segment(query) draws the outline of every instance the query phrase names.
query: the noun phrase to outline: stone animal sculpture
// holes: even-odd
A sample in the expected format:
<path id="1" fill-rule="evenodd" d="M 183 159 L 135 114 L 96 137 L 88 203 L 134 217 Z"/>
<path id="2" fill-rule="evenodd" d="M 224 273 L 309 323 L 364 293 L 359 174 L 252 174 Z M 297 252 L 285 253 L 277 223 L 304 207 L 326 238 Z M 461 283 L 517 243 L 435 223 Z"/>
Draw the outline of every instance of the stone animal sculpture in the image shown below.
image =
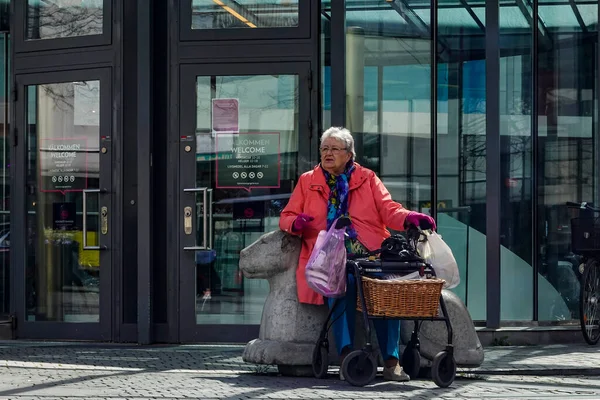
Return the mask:
<path id="1" fill-rule="evenodd" d="M 268 279 L 270 290 L 264 305 L 258 339 L 251 340 L 246 346 L 242 356 L 244 361 L 251 363 L 277 365 L 281 373 L 287 375 L 312 375 L 312 353 L 320 331 L 328 313 L 327 307 L 299 303 L 296 285 L 296 272 L 301 246 L 300 238 L 278 230 L 264 235 L 255 242 L 240 252 L 240 269 L 246 278 L 255 279 Z"/>
<path id="2" fill-rule="evenodd" d="M 277 365 L 279 370 L 283 375 L 312 376 L 312 353 L 322 327 L 327 317 L 328 311 L 327 306 L 318 306 L 299 303 L 296 284 L 296 272 L 301 246 L 300 238 L 278 230 L 263 235 L 255 242 L 240 252 L 240 269 L 245 277 L 251 279 L 265 279 L 269 282 L 270 290 L 264 305 L 258 339 L 251 340 L 245 347 L 242 358 L 245 362 L 258 364 Z M 455 358 L 459 366 L 474 367 L 481 365 L 483 361 L 483 350 L 468 311 L 462 302 L 454 293 L 444 290 L 443 294 L 452 323 L 454 334 Z M 425 368 L 430 365 L 434 356 L 445 347 L 447 338 L 445 325 L 440 322 L 423 322 L 420 331 L 421 366 Z M 408 343 L 414 324 L 410 321 L 402 321 L 401 338 L 403 343 Z M 360 316 L 357 322 L 355 345 L 358 349 L 364 342 L 364 333 Z M 330 363 L 340 362 L 335 354 L 333 338 L 330 331 Z"/>

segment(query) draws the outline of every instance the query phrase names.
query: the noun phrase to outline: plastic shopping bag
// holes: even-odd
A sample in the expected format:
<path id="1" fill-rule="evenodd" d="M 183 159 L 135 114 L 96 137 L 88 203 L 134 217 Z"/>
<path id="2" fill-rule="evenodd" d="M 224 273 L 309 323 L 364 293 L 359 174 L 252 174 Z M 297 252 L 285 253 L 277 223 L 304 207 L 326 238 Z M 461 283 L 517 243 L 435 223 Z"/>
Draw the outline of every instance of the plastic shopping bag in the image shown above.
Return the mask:
<path id="1" fill-rule="evenodd" d="M 432 265 L 437 277 L 445 280 L 444 288 L 449 289 L 453 288 L 459 285 L 460 281 L 459 271 L 457 263 L 449 246 L 443 241 L 441 236 L 435 232 L 431 231 L 424 231 L 425 240 L 418 242 L 417 247 L 419 253 L 424 260 Z"/>
<path id="2" fill-rule="evenodd" d="M 328 231 L 321 231 L 318 236 L 317 240 L 305 269 L 305 276 L 308 284 L 313 290 L 322 295 L 331 298 L 342 297 L 346 291 L 346 251 L 344 242 L 345 238 L 345 227 L 336 230 L 337 219 Z"/>

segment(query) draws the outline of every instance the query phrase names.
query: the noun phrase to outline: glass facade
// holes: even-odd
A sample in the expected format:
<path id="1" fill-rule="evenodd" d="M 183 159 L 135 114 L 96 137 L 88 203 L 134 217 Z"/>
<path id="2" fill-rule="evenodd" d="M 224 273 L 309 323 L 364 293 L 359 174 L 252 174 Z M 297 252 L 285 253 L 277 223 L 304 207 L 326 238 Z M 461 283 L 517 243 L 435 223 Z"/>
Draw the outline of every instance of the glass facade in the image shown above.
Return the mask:
<path id="1" fill-rule="evenodd" d="M 500 26 L 500 78 L 499 82 L 500 100 L 500 176 L 501 288 L 501 320 L 533 320 L 533 314 L 533 225 L 533 117 L 533 34 L 531 20 L 526 19 L 534 12 L 529 2 L 525 2 L 520 8 L 513 4 L 501 4 L 499 12 Z"/>
<path id="2" fill-rule="evenodd" d="M 441 0 L 438 4 L 437 17 L 438 21 L 437 90 L 437 167 L 437 212 L 439 231 L 452 249 L 459 265 L 462 281 L 454 290 L 468 306 L 474 320 L 486 320 L 486 270 L 485 266 L 486 252 L 485 240 L 486 224 L 486 185 L 487 181 L 486 150 L 486 67 L 484 51 L 485 31 L 485 20 L 481 17 L 484 4 L 474 4 L 468 9 L 451 0 Z M 429 20 L 429 14 L 421 13 L 422 17 Z"/>
<path id="3" fill-rule="evenodd" d="M 570 215 L 566 201 L 598 203 L 598 127 L 597 120 L 598 52 L 598 4 L 594 1 L 501 1 L 498 8 L 499 76 L 488 76 L 486 45 L 486 1 L 439 0 L 434 14 L 428 1 L 346 0 L 344 27 L 334 27 L 336 7 L 329 2 L 322 2 L 321 64 L 323 93 L 323 128 L 339 119 L 331 110 L 336 101 L 345 101 L 345 124 L 357 136 L 359 161 L 378 173 L 396 200 L 412 209 L 429 212 L 434 198 L 440 232 L 453 249 L 460 267 L 462 282 L 454 291 L 465 301 L 475 321 L 487 320 L 487 272 L 499 268 L 500 301 L 496 308 L 502 322 L 538 320 L 541 324 L 578 319 L 579 258 L 570 252 Z M 345 30 L 345 68 L 336 68 L 331 58 L 335 29 Z M 487 217 L 495 211 L 500 213 L 498 245 L 487 240 Z M 499 103 L 499 126 L 487 126 L 487 102 L 494 95 Z M 490 184 L 499 187 L 499 210 L 487 209 L 486 198 Z M 491 182 L 487 172 L 489 156 L 499 160 L 499 181 Z M 500 249 L 499 265 L 488 265 L 487 254 L 490 245 Z M 332 90 L 332 78 L 341 73 L 345 76 L 344 94 Z M 499 138 L 500 147 L 487 149 L 490 131 Z M 431 173 L 431 158 L 435 155 L 435 180 Z M 435 101 L 437 110 L 434 120 L 430 115 Z M 431 151 L 434 134 L 437 152 Z M 435 95 L 430 84 L 436 82 Z"/>
<path id="4" fill-rule="evenodd" d="M 571 323 L 579 319 L 579 257 L 570 250 L 570 212 L 566 201 L 600 203 L 598 96 L 600 86 L 598 0 L 318 0 L 206 0 L 154 1 L 150 12 L 142 3 L 119 0 L 13 0 L 14 20 L 9 19 L 9 0 L 0 0 L 0 311 L 24 320 L 15 326 L 28 336 L 43 321 L 57 339 L 70 329 L 94 338 L 100 325 L 114 341 L 146 332 L 134 326 L 144 320 L 162 341 L 236 340 L 256 332 L 269 288 L 267 280 L 244 278 L 239 269 L 240 250 L 277 227 L 279 215 L 301 175 L 317 162 L 319 134 L 329 127 L 344 125 L 354 133 L 358 162 L 376 172 L 396 200 L 409 209 L 433 214 L 460 267 L 461 284 L 452 290 L 464 301 L 478 325 L 551 325 Z M 240 141 L 260 144 L 261 155 L 237 154 Z M 103 216 L 103 207 L 110 205 L 111 217 Z"/>
<path id="5" fill-rule="evenodd" d="M 565 206 L 566 201 L 586 201 L 598 205 L 598 109 L 598 2 L 577 1 L 570 5 L 555 1 L 539 4 L 539 17 L 542 22 L 536 32 L 538 45 L 535 54 L 537 61 L 537 85 L 534 89 L 537 101 L 535 115 L 538 123 L 535 173 L 537 177 L 538 209 L 536 227 L 538 238 L 538 308 L 540 320 L 558 321 L 579 318 L 579 258 L 570 252 L 570 220 L 574 215 Z M 549 291 L 554 297 L 548 297 Z"/>
<path id="6" fill-rule="evenodd" d="M 420 211 L 431 208 L 431 78 L 431 37 L 428 23 L 419 21 L 416 15 L 405 20 L 394 6 L 377 1 L 377 7 L 373 7 L 372 1 L 347 1 L 346 6 L 346 126 L 354 135 L 358 162 L 377 173 L 392 195 L 408 208 Z M 426 14 L 431 11 L 425 4 L 421 10 Z"/>

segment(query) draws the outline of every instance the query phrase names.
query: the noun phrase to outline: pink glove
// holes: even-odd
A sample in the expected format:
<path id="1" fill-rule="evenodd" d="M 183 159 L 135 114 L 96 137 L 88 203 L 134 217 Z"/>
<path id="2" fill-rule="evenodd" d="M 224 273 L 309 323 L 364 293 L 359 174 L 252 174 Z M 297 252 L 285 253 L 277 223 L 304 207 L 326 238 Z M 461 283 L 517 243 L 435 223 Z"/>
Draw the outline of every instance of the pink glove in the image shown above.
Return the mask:
<path id="1" fill-rule="evenodd" d="M 405 226 L 413 225 L 422 229 L 429 229 L 436 230 L 436 222 L 431 216 L 424 214 L 416 212 L 410 212 L 407 216 L 405 220 Z"/>
<path id="2" fill-rule="evenodd" d="M 295 232 L 300 232 L 302 231 L 308 226 L 309 222 L 313 221 L 314 219 L 315 218 L 304 213 L 300 213 L 296 219 L 295 219 L 293 224 L 292 229 Z"/>

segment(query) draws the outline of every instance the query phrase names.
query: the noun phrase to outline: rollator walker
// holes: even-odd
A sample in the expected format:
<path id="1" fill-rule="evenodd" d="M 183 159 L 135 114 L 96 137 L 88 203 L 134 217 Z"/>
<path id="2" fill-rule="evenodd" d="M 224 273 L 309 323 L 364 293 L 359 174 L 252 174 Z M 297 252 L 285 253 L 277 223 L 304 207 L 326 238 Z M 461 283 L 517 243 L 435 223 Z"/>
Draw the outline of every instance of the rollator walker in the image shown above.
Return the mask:
<path id="1" fill-rule="evenodd" d="M 446 349 L 435 356 L 432 363 L 431 372 L 433 382 L 440 387 L 449 387 L 455 379 L 457 366 L 454 359 L 452 342 L 453 332 L 445 303 L 441 293 L 444 281 L 437 278 L 433 267 L 419 258 L 405 261 L 390 261 L 370 256 L 361 256 L 354 258 L 348 258 L 346 264 L 346 273 L 354 275 L 357 287 L 357 310 L 361 312 L 366 339 L 366 343 L 361 349 L 353 351 L 346 356 L 340 368 L 346 380 L 354 386 L 365 386 L 374 380 L 378 367 L 377 358 L 371 340 L 372 336 L 370 319 L 383 319 L 414 320 L 414 328 L 410 340 L 401 357 L 400 363 L 406 373 L 413 379 L 417 378 L 420 370 L 419 332 L 421 321 L 439 321 L 445 323 L 448 335 Z M 324 378 L 327 374 L 329 363 L 329 343 L 328 334 L 333 324 L 331 319 L 338 302 L 336 301 L 330 311 L 321 331 L 313 352 L 312 366 L 315 377 Z M 406 232 L 407 241 L 416 254 L 416 245 L 423 235 L 420 229 L 411 225 Z M 381 279 L 383 275 L 392 275 L 405 276 L 417 273 L 420 279 Z M 350 224 L 349 218 L 340 218 L 335 225 L 339 229 Z M 395 250 L 389 247 L 388 251 Z"/>

